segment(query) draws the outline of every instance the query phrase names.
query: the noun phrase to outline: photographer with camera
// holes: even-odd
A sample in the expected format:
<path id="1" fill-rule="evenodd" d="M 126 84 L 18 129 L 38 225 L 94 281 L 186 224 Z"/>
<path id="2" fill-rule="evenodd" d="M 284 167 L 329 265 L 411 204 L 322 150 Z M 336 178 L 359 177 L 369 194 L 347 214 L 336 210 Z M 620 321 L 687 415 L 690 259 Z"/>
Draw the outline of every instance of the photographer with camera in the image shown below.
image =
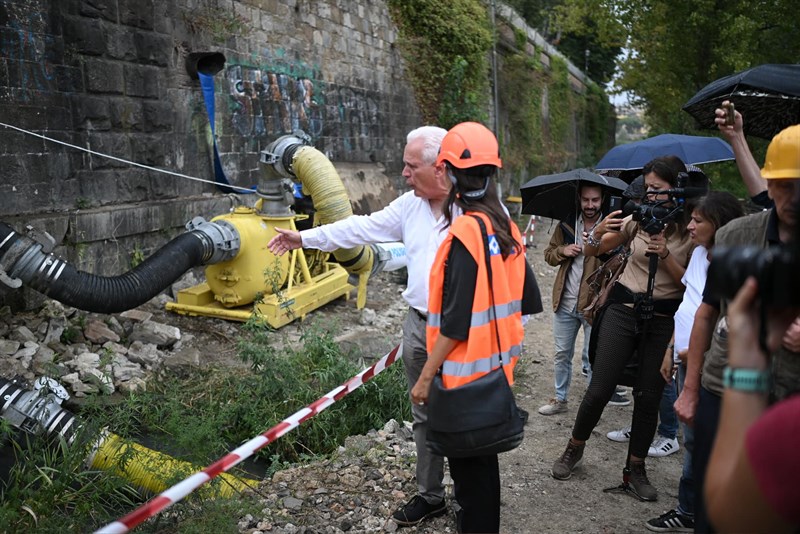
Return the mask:
<path id="1" fill-rule="evenodd" d="M 643 172 L 647 193 L 642 204 L 633 208 L 633 214 L 622 219 L 620 210 L 610 213 L 588 237 L 584 250 L 585 255 L 599 255 L 630 242 L 631 253 L 627 265 L 611 291 L 608 303 L 598 325 L 596 317 L 594 328 L 597 339 L 592 379 L 581 403 L 566 450 L 551 468 L 551 475 L 556 479 L 567 480 L 583 455 L 586 441 L 595 427 L 633 355 L 638 354 L 638 364 L 633 391 L 634 403 L 628 455 L 623 473 L 624 489 L 633 493 L 643 501 L 657 500 L 657 491 L 648 480 L 644 462 L 656 430 L 659 406 L 665 382 L 660 373 L 661 364 L 674 329 L 673 316 L 683 296 L 684 287 L 681 281 L 690 258 L 693 246 L 687 231 L 687 220 L 683 199 L 674 194 L 688 177 L 685 165 L 675 156 L 655 158 L 644 167 Z"/>
<path id="2" fill-rule="evenodd" d="M 716 435 L 723 391 L 726 386 L 725 369 L 727 361 L 729 328 L 724 299 L 731 298 L 748 273 L 755 271 L 764 285 L 771 285 L 770 300 L 792 297 L 791 287 L 796 287 L 796 273 L 787 268 L 775 274 L 764 266 L 775 264 L 769 261 L 773 249 L 761 251 L 761 256 L 754 256 L 751 248 L 735 252 L 742 247 L 778 247 L 790 241 L 798 216 L 800 189 L 800 124 L 786 129 L 774 137 L 768 148 L 762 176 L 767 179 L 768 194 L 775 204 L 772 209 L 737 219 L 720 229 L 716 238 L 716 246 L 733 247 L 723 257 L 715 248 L 702 303 L 697 310 L 690 338 L 684 387 L 675 405 L 680 420 L 694 425 L 695 440 L 693 458 L 695 488 L 703 488 L 711 449 Z M 800 355 L 796 352 L 800 335 L 796 320 L 786 334 L 781 347 L 771 354 L 773 368 L 771 392 L 774 398 L 780 399 L 800 389 Z M 695 532 L 711 532 L 701 491 L 697 491 L 695 505 Z M 724 265 L 714 271 L 714 265 L 724 260 Z"/>
<path id="3" fill-rule="evenodd" d="M 768 408 L 770 358 L 759 344 L 760 325 L 765 319 L 757 301 L 765 297 L 758 292 L 763 289 L 751 275 L 745 282 L 728 308 L 729 339 L 728 372 L 748 373 L 766 379 L 744 388 L 734 382 L 727 384 L 723 393 L 718 435 L 711 456 L 706 477 L 705 494 L 710 520 L 720 532 L 797 532 L 800 527 L 800 486 L 796 483 L 800 473 L 800 462 L 786 460 L 794 457 L 796 444 L 800 441 L 800 395 L 795 395 Z M 768 351 L 776 351 L 781 346 L 789 324 L 797 317 L 800 303 L 796 292 L 790 307 L 780 307 L 766 318 L 766 343 Z M 795 264 L 797 259 L 795 243 Z"/>

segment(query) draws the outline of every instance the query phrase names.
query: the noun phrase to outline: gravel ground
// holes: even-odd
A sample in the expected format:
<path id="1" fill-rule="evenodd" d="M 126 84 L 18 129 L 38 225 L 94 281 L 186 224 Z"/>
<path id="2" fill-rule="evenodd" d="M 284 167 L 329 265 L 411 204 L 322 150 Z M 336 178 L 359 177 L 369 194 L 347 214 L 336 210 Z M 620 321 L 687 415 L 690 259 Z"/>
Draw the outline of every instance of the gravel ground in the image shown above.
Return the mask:
<path id="1" fill-rule="evenodd" d="M 557 269 L 545 264 L 542 254 L 554 226 L 547 220 L 538 224 L 533 245 L 526 253 L 542 290 L 545 311 L 526 324 L 525 351 L 517 370 L 516 392 L 519 405 L 530 412 L 525 441 L 517 450 L 500 455 L 502 493 L 501 530 L 508 533 L 569 532 L 633 533 L 646 531 L 643 522 L 675 506 L 683 452 L 648 461 L 648 475 L 659 492 L 659 502 L 643 503 L 629 495 L 606 493 L 602 490 L 619 484 L 627 446 L 609 441 L 604 434 L 629 424 L 633 406 L 607 408 L 586 448 L 583 462 L 569 481 L 557 481 L 550 476 L 550 467 L 566 445 L 586 381 L 580 374 L 579 355 L 583 337 L 579 336 L 569 410 L 565 413 L 547 417 L 539 415 L 536 410 L 553 395 L 551 288 Z M 261 515 L 239 519 L 239 531 L 249 533 L 393 532 L 398 526 L 388 519 L 393 511 L 415 494 L 414 465 L 415 451 L 408 424 L 390 420 L 385 427 L 364 436 L 349 437 L 336 458 L 282 471 L 256 489 L 264 504 Z M 347 348 L 360 350 L 368 363 L 381 357 L 400 341 L 402 320 L 407 309 L 400 295 L 404 287 L 397 273 L 383 273 L 370 282 L 366 311 L 356 310 L 354 298 L 335 301 L 308 315 L 306 321 L 333 321 L 339 333 L 335 339 Z M 199 365 L 242 365 L 234 348 L 240 324 L 210 318 L 181 316 L 163 311 L 164 295 L 141 307 L 155 314 L 154 320 L 179 327 L 188 348 L 195 347 Z M 449 514 L 402 531 L 426 533 L 455 532 L 452 506 Z M 292 324 L 280 330 L 280 343 L 299 343 L 302 324 Z"/>
<path id="2" fill-rule="evenodd" d="M 683 451 L 668 457 L 648 460 L 648 475 L 660 493 L 658 502 L 644 503 L 627 494 L 605 493 L 603 489 L 620 485 L 627 447 L 607 439 L 605 433 L 629 425 L 633 407 L 608 406 L 587 445 L 583 462 L 569 481 L 558 481 L 549 476 L 552 463 L 564 450 L 586 383 L 580 372 L 579 355 L 583 337 L 578 338 L 569 408 L 566 413 L 545 417 L 536 412 L 553 395 L 551 287 L 557 270 L 543 262 L 543 250 L 553 229 L 548 220 L 538 224 L 533 246 L 526 252 L 542 290 L 546 310 L 526 324 L 525 351 L 517 372 L 516 392 L 519 405 L 530 412 L 525 441 L 519 448 L 500 456 L 502 492 L 501 532 L 573 532 L 632 533 L 645 531 L 644 522 L 675 506 Z M 386 518 L 416 491 L 413 476 L 413 443 L 403 426 L 392 423 L 372 436 L 350 439 L 338 459 L 281 473 L 263 485 L 266 515 L 240 523 L 241 532 L 366 532 L 395 531 L 396 525 Z M 321 317 L 335 317 L 343 326 L 340 342 L 354 344 L 369 354 L 382 355 L 399 341 L 400 324 L 405 310 L 399 293 L 403 288 L 387 274 L 371 283 L 368 306 L 377 313 L 373 325 L 357 324 L 360 317 L 352 302 L 335 301 L 316 313 Z M 452 512 L 444 516 L 402 531 L 428 533 L 455 532 Z M 285 505 L 285 497 L 293 497 L 292 508 Z"/>

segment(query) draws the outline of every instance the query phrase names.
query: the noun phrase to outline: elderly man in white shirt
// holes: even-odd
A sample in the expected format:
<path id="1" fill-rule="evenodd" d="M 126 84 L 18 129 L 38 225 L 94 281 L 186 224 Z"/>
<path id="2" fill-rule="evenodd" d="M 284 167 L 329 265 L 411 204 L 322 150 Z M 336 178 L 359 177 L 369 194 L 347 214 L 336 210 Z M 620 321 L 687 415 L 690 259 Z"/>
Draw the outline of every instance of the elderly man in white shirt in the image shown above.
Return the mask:
<path id="1" fill-rule="evenodd" d="M 280 255 L 290 250 L 302 247 L 327 251 L 385 242 L 403 242 L 406 249 L 408 276 L 407 288 L 402 295 L 410 307 L 403 324 L 403 357 L 409 388 L 415 384 L 427 359 L 426 340 L 426 325 L 429 273 L 436 253 L 447 232 L 443 210 L 451 185 L 446 175 L 444 164 L 436 166 L 435 162 L 446 130 L 432 126 L 424 126 L 411 131 L 408 135 L 403 157 L 404 166 L 402 174 L 411 190 L 393 201 L 384 209 L 366 216 L 353 216 L 339 221 L 300 232 L 277 228 L 278 234 L 267 245 L 273 253 Z M 427 405 L 412 405 L 414 438 L 417 450 L 416 473 L 419 493 L 393 514 L 393 519 L 400 525 L 415 525 L 426 519 L 444 514 L 446 510 L 443 482 L 443 458 L 429 453 L 425 443 L 427 424 Z"/>

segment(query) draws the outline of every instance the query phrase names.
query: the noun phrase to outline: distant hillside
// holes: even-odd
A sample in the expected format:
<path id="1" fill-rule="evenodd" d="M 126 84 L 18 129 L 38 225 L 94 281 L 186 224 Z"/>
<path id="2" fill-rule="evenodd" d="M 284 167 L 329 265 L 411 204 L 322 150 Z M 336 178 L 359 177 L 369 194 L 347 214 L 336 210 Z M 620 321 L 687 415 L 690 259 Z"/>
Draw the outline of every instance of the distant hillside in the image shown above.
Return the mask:
<path id="1" fill-rule="evenodd" d="M 616 107 L 617 114 L 616 135 L 616 144 L 624 144 L 642 139 L 648 137 L 648 130 L 644 123 L 643 117 L 644 109 L 627 105 Z"/>

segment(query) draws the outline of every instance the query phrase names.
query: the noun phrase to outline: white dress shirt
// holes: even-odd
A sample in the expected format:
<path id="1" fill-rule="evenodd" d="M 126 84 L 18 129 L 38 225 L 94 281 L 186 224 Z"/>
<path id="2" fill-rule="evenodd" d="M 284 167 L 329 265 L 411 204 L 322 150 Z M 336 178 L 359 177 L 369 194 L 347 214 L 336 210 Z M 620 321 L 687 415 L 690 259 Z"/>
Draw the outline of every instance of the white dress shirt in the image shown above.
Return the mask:
<path id="1" fill-rule="evenodd" d="M 432 211 L 428 200 L 416 196 L 411 190 L 390 203 L 386 208 L 368 215 L 357 215 L 332 223 L 301 231 L 302 246 L 330 252 L 342 248 L 348 248 L 376 243 L 401 242 L 405 245 L 407 262 L 408 278 L 407 289 L 401 294 L 409 305 L 423 313 L 427 313 L 430 270 L 439 246 L 447 235 L 444 215 L 436 219 Z M 461 210 L 454 206 L 454 210 L 457 215 L 461 215 Z"/>

